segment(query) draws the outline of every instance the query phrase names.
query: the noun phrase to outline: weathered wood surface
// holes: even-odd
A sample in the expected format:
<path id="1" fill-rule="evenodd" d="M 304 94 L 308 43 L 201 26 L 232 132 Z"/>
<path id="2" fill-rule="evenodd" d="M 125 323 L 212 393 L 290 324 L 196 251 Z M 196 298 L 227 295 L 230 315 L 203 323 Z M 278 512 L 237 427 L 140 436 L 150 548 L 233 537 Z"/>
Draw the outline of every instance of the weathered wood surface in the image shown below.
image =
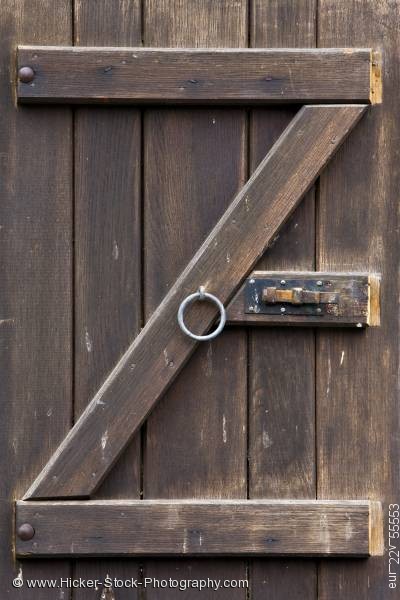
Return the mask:
<path id="1" fill-rule="evenodd" d="M 315 358 L 314 331 L 310 329 L 257 328 L 249 331 L 248 370 L 249 394 L 249 460 L 248 485 L 250 498 L 316 498 L 315 468 L 316 435 L 315 428 Z M 316 42 L 317 18 L 317 0 L 250 0 L 250 42 L 252 46 L 287 47 L 314 47 Z M 315 270 L 315 188 L 313 187 L 273 241 L 256 268 L 269 270 Z M 317 596 L 317 569 L 315 561 L 299 558 L 298 559 L 254 560 L 250 564 L 251 600 L 264 600 L 269 597 L 275 600 L 315 600 Z M 250 167 L 252 172 L 296 113 L 297 107 L 253 108 L 250 118 Z"/>
<path id="2" fill-rule="evenodd" d="M 18 84 L 18 100 L 26 102 L 70 102 L 91 103 L 117 102 L 140 103 L 146 102 L 167 103 L 245 102 L 278 103 L 358 102 L 367 103 L 371 101 L 371 49 L 243 49 L 121 48 L 64 47 L 60 48 L 33 46 L 18 48 L 18 67 L 31 67 L 35 74 L 32 82 Z"/>
<path id="3" fill-rule="evenodd" d="M 19 556 L 47 556 L 51 557 L 77 555 L 121 556 L 132 555 L 166 556 L 171 555 L 196 556 L 221 555 L 312 556 L 323 555 L 366 556 L 370 554 L 370 505 L 368 501 L 254 500 L 207 500 L 201 501 L 137 500 L 139 501 L 21 502 L 17 503 L 16 528 L 28 522 L 35 530 L 33 538 L 25 542 L 17 537 L 16 551 Z"/>
<path id="4" fill-rule="evenodd" d="M 382 273 L 381 300 L 381 327 L 368 329 L 361 337 L 350 331 L 318 332 L 317 360 L 318 494 L 319 498 L 360 497 L 380 498 L 384 503 L 385 521 L 389 502 L 398 502 L 400 486 L 399 390 L 398 386 L 399 348 L 398 300 L 399 296 L 399 222 L 398 202 L 400 185 L 398 162 L 400 127 L 399 87 L 400 83 L 400 4 L 398 0 L 367 1 L 322 0 L 319 4 L 319 44 L 326 46 L 366 44 L 382 49 L 384 78 L 383 103 L 375 107 L 320 179 L 318 269 L 363 269 Z M 352 561 L 320 564 L 319 591 L 321 600 L 330 600 L 337 597 L 343 600 L 387 600 L 395 598 L 399 589 L 399 570 L 396 589 L 389 589 L 387 555 L 358 564 Z M 359 199 L 367 209 L 360 209 Z"/>
<path id="5" fill-rule="evenodd" d="M 39 38 L 47 44 L 70 44 L 72 27 L 69 0 L 58 0 L 56 12 L 53 0 L 22 4 L 12 0 L 3 0 L 0 7 L 0 178 L 1 182 L 0 223 L 0 392 L 1 414 L 0 441 L 0 539 L 0 595 L 1 599 L 26 600 L 36 599 L 30 589 L 13 587 L 13 579 L 68 577 L 69 562 L 49 564 L 41 560 L 34 564 L 23 564 L 13 556 L 14 500 L 22 495 L 31 478 L 42 468 L 48 456 L 58 445 L 70 427 L 72 404 L 71 376 L 72 326 L 71 286 L 72 188 L 70 177 L 72 170 L 72 123 L 70 109 L 66 107 L 46 108 L 16 108 L 13 89 L 15 84 L 15 47 L 18 42 L 32 43 Z M 42 600 L 54 600 L 54 590 L 42 589 L 36 597 Z"/>
<path id="6" fill-rule="evenodd" d="M 141 116 L 139 110 L 123 107 L 92 107 L 75 107 L 75 141 L 74 145 L 75 165 L 75 307 L 75 391 L 74 418 L 78 418 L 115 363 L 133 340 L 141 326 L 141 160 Z M 116 3 L 105 0 L 90 2 L 74 0 L 74 44 L 136 46 L 141 42 L 140 0 L 123 0 Z M 97 493 L 96 498 L 140 498 L 141 442 L 138 433 L 124 452 Z M 104 580 L 108 574 L 121 579 L 139 576 L 139 566 L 136 561 L 90 560 L 75 561 L 73 573 L 76 578 Z M 100 592 L 95 589 L 79 588 L 74 590 L 74 600 L 98 600 Z M 118 589 L 117 600 L 132 600 L 135 596 L 135 589 Z M 102 443 L 106 452 L 107 439 L 104 435 Z"/>
<path id="7" fill-rule="evenodd" d="M 342 326 L 364 327 L 370 325 L 379 325 L 380 305 L 379 299 L 380 279 L 378 275 L 341 273 L 286 271 L 255 271 L 250 274 L 241 288 L 227 307 L 227 322 L 231 324 L 266 326 L 325 326 L 329 327 Z M 246 288 L 251 287 L 250 281 L 263 280 L 267 278 L 271 278 L 288 282 L 281 290 L 290 293 L 290 280 L 295 280 L 299 282 L 310 280 L 321 280 L 323 293 L 328 291 L 332 295 L 333 291 L 338 294 L 337 303 L 331 305 L 328 312 L 322 315 L 290 314 L 289 310 L 284 314 L 263 314 L 264 303 L 258 295 L 257 301 L 252 304 L 254 312 L 248 312 L 248 304 L 246 296 Z"/>
<path id="8" fill-rule="evenodd" d="M 151 316 L 187 263 L 229 205 L 230 201 L 247 180 L 247 111 L 238 107 L 193 107 L 153 108 L 145 113 L 144 141 L 145 203 L 144 236 L 146 241 L 144 291 L 144 307 L 146 321 Z M 247 364 L 246 331 L 237 328 L 198 348 L 144 425 L 143 498 L 247 498 Z M 209 0 L 148 0 L 144 6 L 145 46 L 228 46 L 239 47 L 247 44 L 247 0 L 237 0 L 228 3 Z M 161 579 L 170 578 L 171 574 L 182 579 L 247 579 L 246 561 L 239 558 L 189 558 L 147 559 L 142 566 L 146 576 Z M 246 589 L 220 589 L 216 591 L 203 591 L 219 600 L 246 600 Z M 146 589 L 147 600 L 160 600 L 160 590 Z M 163 600 L 176 600 L 176 589 L 164 589 Z M 198 600 L 198 591 L 189 589 L 184 592 L 185 600 Z"/>
<path id="9" fill-rule="evenodd" d="M 357 105 L 304 106 L 229 207 L 140 333 L 116 366 L 54 455 L 27 493 L 25 498 L 88 496 L 95 490 L 120 453 L 194 350 L 196 344 L 180 332 L 176 317 L 179 305 L 184 298 L 202 285 L 218 296 L 224 304 L 230 299 L 278 230 L 294 209 L 326 163 L 364 112 L 366 107 Z M 217 315 L 214 311 L 202 306 L 196 312 L 196 331 L 205 332 Z M 105 451 L 101 442 L 107 431 L 107 446 Z"/>

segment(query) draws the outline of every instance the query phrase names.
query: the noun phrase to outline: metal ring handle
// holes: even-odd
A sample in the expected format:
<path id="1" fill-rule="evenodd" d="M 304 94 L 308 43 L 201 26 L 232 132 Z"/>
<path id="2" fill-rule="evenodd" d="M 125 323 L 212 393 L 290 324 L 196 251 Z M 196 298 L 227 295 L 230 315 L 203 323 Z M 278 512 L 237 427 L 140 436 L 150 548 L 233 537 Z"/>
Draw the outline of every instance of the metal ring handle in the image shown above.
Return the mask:
<path id="1" fill-rule="evenodd" d="M 205 341 L 213 339 L 219 335 L 224 328 L 226 321 L 226 312 L 223 304 L 217 297 L 212 294 L 205 292 L 204 287 L 200 286 L 199 291 L 188 296 L 184 299 L 180 305 L 178 312 L 178 323 L 182 331 L 191 338 L 200 341 Z M 188 305 L 197 300 L 203 300 L 207 299 L 216 304 L 220 312 L 220 321 L 218 326 L 214 331 L 207 335 L 197 335 L 191 332 L 184 323 L 184 313 Z"/>

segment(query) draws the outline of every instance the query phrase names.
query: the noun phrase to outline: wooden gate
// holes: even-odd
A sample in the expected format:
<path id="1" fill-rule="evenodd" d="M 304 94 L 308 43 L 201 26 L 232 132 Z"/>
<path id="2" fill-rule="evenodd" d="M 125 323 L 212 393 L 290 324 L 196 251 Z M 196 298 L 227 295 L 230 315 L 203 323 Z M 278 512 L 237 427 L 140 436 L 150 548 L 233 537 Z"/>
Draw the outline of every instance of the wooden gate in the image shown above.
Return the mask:
<path id="1" fill-rule="evenodd" d="M 396 596 L 399 525 L 397 343 L 398 250 L 396 166 L 399 2 L 301 0 L 297 1 L 202 0 L 34 1 L 5 0 L 0 10 L 3 103 L 1 120 L 3 301 L 1 307 L 3 422 L 0 439 L 3 490 L 1 508 L 3 595 L 14 598 L 150 599 L 200 596 L 238 599 L 285 598 L 390 598 Z M 194 340 L 219 325 L 223 332 L 210 342 Z M 194 301 L 177 317 L 187 297 Z"/>

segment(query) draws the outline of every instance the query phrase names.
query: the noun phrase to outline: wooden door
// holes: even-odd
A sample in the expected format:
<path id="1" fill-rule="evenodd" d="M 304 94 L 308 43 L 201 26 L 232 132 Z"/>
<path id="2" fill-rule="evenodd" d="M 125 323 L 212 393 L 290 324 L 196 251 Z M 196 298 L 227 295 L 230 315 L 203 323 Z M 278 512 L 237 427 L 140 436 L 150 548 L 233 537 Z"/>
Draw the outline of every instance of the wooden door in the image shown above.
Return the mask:
<path id="1" fill-rule="evenodd" d="M 399 484 L 398 388 L 398 238 L 397 217 L 398 59 L 400 7 L 398 1 L 300 0 L 118 0 L 110 3 L 103 0 L 4 0 L 0 9 L 2 106 L 0 139 L 2 192 L 0 233 L 3 278 L 0 305 L 2 424 L 0 435 L 2 482 L 1 521 L 2 597 L 51 600 L 208 598 L 233 599 L 387 599 L 396 597 Z M 277 273 L 380 273 L 380 325 L 375 327 L 310 327 L 278 326 L 276 316 L 259 326 L 233 302 L 227 327 L 217 339 L 186 350 L 186 340 L 176 347 L 184 358 L 163 351 L 145 386 L 163 376 L 167 390 L 127 446 L 114 437 L 113 422 L 125 436 L 124 415 L 111 408 L 99 440 L 99 461 L 108 464 L 103 474 L 96 462 L 90 486 L 85 469 L 95 463 L 72 451 L 64 466 L 68 474 L 62 482 L 45 466 L 94 397 L 121 358 L 175 287 L 177 279 L 236 197 L 247 215 L 246 196 L 240 191 L 271 149 L 295 117 L 302 133 L 315 112 L 309 100 L 287 93 L 286 103 L 221 98 L 217 103 L 195 97 L 202 82 L 194 77 L 185 82 L 185 102 L 126 101 L 104 105 L 90 82 L 79 98 L 67 95 L 77 79 L 84 88 L 86 58 L 79 57 L 80 76 L 67 64 L 73 52 L 53 62 L 51 72 L 64 90 L 52 88 L 41 50 L 15 50 L 18 45 L 131 48 L 129 62 L 140 56 L 140 48 L 333 48 L 372 49 L 371 81 L 382 73 L 383 98 L 364 98 L 361 75 L 366 56 L 359 50 L 360 71 L 346 67 L 339 89 L 325 87 L 329 77 L 321 69 L 320 88 L 311 98 L 321 101 L 324 124 L 315 150 L 299 144 L 295 157 L 310 151 L 316 174 L 332 159 L 281 229 L 275 234 L 282 216 L 264 234 L 268 248 L 254 269 Z M 226 551 L 225 542 L 204 556 L 189 550 L 200 543 L 201 531 L 189 528 L 185 546 L 155 557 L 158 540 L 154 531 L 152 552 L 115 552 L 115 556 L 100 557 L 103 516 L 97 533 L 91 529 L 91 551 L 74 554 L 71 498 L 91 496 L 90 502 L 119 500 L 125 508 L 144 500 L 164 511 L 158 500 L 233 501 L 256 512 L 259 501 L 324 501 L 346 502 L 346 513 L 355 501 L 362 536 L 366 513 L 382 503 L 385 549 L 367 558 L 351 556 L 331 539 L 339 557 L 328 556 L 331 530 L 324 519 L 329 503 L 317 514 L 319 529 L 312 530 L 324 551 L 313 552 L 301 536 L 295 550 L 274 553 Z M 55 506 L 51 519 L 45 515 L 48 539 L 48 557 L 22 558 L 21 540 L 15 539 L 15 502 L 25 498 L 16 511 L 49 511 L 49 497 Z M 237 244 L 225 253 L 224 281 L 231 282 L 237 254 L 254 224 L 251 211 L 247 227 L 238 230 Z M 16 66 L 26 54 L 35 65 L 37 79 L 26 89 Z M 108 92 L 127 85 L 114 66 L 101 65 Z M 162 69 L 149 72 L 148 98 L 166 85 Z M 180 592 L 170 583 L 160 589 L 157 582 L 208 582 L 200 594 L 196 583 Z M 350 526 L 345 532 L 358 554 L 370 554 Z M 354 127 L 335 155 L 322 144 L 327 130 L 334 146 Z M 304 505 L 295 502 L 299 516 L 287 529 L 296 539 Z M 347 107 L 331 123 L 327 115 L 344 103 Z M 276 162 L 285 170 L 284 158 L 295 145 L 288 137 L 287 151 Z M 134 406 L 136 388 L 131 388 L 125 408 Z M 26 540 L 34 555 L 37 537 Z M 134 374 L 138 362 L 123 363 Z M 201 326 L 206 329 L 211 317 L 205 315 Z M 32 581 L 57 582 L 40 587 Z M 81 439 L 91 440 L 90 426 Z M 222 516 L 229 521 L 230 503 Z"/>

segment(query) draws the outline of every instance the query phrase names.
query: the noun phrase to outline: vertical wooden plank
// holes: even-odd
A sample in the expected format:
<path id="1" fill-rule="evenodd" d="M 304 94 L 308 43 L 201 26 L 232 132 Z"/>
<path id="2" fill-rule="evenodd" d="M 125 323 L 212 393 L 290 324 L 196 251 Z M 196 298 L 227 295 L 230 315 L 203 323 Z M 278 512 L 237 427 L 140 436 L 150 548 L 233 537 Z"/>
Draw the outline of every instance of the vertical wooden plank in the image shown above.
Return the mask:
<path id="1" fill-rule="evenodd" d="M 249 332 L 249 494 L 251 498 L 315 498 L 315 460 L 314 385 L 315 343 L 313 330 L 274 329 L 255 329 Z M 316 0 L 272 0 L 268 2 L 251 0 L 251 46 L 256 47 L 315 47 Z M 259 264 L 259 268 L 280 269 L 313 270 L 315 265 L 315 194 L 313 189 L 307 195 Z M 276 600 L 316 598 L 316 568 L 313 560 L 253 560 L 251 569 L 252 599 L 260 600 L 268 596 Z M 251 169 L 254 170 L 262 158 L 294 115 L 298 107 L 252 110 L 250 144 Z"/>
<path id="2" fill-rule="evenodd" d="M 75 110 L 75 401 L 75 417 L 79 416 L 115 363 L 139 331 L 141 323 L 141 201 L 140 195 L 141 133 L 141 117 L 138 109 L 102 107 L 84 107 Z M 75 45 L 94 45 L 136 46 L 141 44 L 141 0 L 120 0 L 116 2 L 75 0 Z M 140 494 L 140 435 L 137 435 L 96 494 L 96 498 L 138 498 Z M 139 563 L 128 560 L 98 560 L 76 561 L 74 573 L 76 578 L 104 580 L 107 575 L 121 579 L 138 578 Z M 74 598 L 85 600 L 100 598 L 101 590 L 80 588 L 74 591 Z M 118 600 L 137 598 L 135 590 L 121 588 L 112 592 Z M 105 436 L 102 442 L 107 453 L 107 440 Z"/>
<path id="3" fill-rule="evenodd" d="M 148 110 L 145 118 L 145 212 L 144 257 L 145 277 L 145 315 L 150 315 L 246 178 L 246 116 L 242 109 L 181 109 Z M 227 331 L 213 343 L 203 345 L 192 358 L 174 385 L 148 420 L 144 461 L 144 494 L 146 498 L 246 497 L 246 333 L 238 331 Z M 151 46 L 245 46 L 247 42 L 246 0 L 215 2 L 208 0 L 149 0 L 145 5 L 144 44 Z M 246 577 L 245 562 L 238 560 L 182 560 L 152 561 L 145 565 L 145 576 L 199 579 L 242 579 Z M 245 600 L 246 590 L 221 589 L 217 592 L 203 590 L 207 596 Z M 176 599 L 176 590 L 163 590 L 163 599 Z M 147 600 L 159 598 L 159 590 L 147 590 Z M 198 597 L 198 589 L 185 592 L 187 599 Z M 157 170 L 149 171 L 146 166 L 151 161 L 157 165 Z"/>
<path id="4" fill-rule="evenodd" d="M 318 232 L 318 269 L 363 270 L 382 272 L 381 304 L 381 327 L 368 329 L 360 335 L 349 331 L 318 332 L 317 373 L 318 497 L 323 498 L 357 498 L 363 496 L 384 501 L 386 524 L 388 503 L 399 502 L 399 468 L 400 446 L 398 416 L 399 321 L 398 316 L 399 279 L 398 266 L 398 191 L 400 186 L 398 164 L 398 142 L 400 126 L 398 95 L 399 82 L 400 4 L 398 0 L 366 1 L 361 3 L 355 0 L 321 0 L 319 11 L 319 45 L 323 47 L 365 45 L 381 50 L 383 54 L 383 103 L 372 107 L 323 174 L 320 185 Z M 390 590 L 388 576 L 388 554 L 364 562 L 350 561 L 323 562 L 320 571 L 319 597 L 324 600 L 339 597 L 343 599 L 383 600 L 397 597 L 399 587 Z"/>
<path id="5" fill-rule="evenodd" d="M 1 497 L 0 502 L 0 570 L 1 574 L 0 593 L 1 598 L 28 599 L 35 597 L 25 581 L 30 578 L 55 578 L 69 576 L 69 562 L 40 561 L 30 564 L 13 560 L 13 501 L 23 495 L 30 483 L 47 461 L 70 427 L 72 406 L 71 379 L 72 304 L 71 299 L 72 192 L 71 188 L 72 158 L 71 117 L 69 108 L 17 108 L 15 104 L 15 46 L 20 43 L 71 44 L 71 4 L 69 0 L 30 2 L 3 0 L 0 9 L 0 89 L 1 101 L 0 124 L 0 179 L 1 183 L 0 228 L 1 283 L 0 290 L 0 393 L 1 397 L 0 460 Z M 54 598 L 54 590 L 44 588 L 35 596 L 47 600 Z M 16 577 L 23 580 L 23 588 L 13 587 L 12 580 Z M 70 596 L 66 589 L 64 599 Z"/>

